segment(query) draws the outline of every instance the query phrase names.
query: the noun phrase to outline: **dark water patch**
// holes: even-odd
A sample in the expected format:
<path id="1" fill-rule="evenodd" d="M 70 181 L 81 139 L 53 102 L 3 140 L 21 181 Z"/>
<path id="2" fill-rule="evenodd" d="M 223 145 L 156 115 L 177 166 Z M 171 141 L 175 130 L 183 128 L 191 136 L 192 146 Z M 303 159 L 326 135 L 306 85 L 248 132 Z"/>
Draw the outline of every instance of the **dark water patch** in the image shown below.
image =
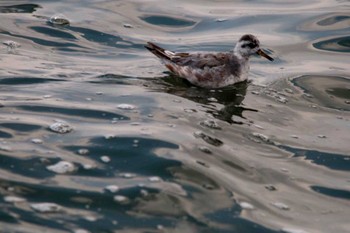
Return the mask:
<path id="1" fill-rule="evenodd" d="M 18 5 L 0 6 L 0 14 L 3 13 L 32 13 L 36 11 L 38 9 L 36 8 L 41 8 L 41 6 L 36 4 L 18 4 Z"/>
<path id="2" fill-rule="evenodd" d="M 49 47 L 52 47 L 56 49 L 61 51 L 72 52 L 82 52 L 81 49 L 84 49 L 85 47 L 79 45 L 74 43 L 66 42 L 58 42 L 42 39 L 35 37 L 17 34 L 14 34 L 10 32 L 4 31 L 0 31 L 0 34 L 8 35 L 13 37 L 27 39 L 31 41 L 36 44 Z M 87 53 L 88 53 L 88 50 L 83 51 Z M 80 49 L 79 51 L 78 48 Z"/>
<path id="3" fill-rule="evenodd" d="M 233 120 L 233 116 L 237 116 L 244 119 L 246 118 L 243 115 L 245 111 L 252 111 L 257 112 L 258 110 L 242 106 L 242 103 L 245 98 L 247 91 L 250 82 L 247 81 L 228 86 L 223 88 L 215 89 L 209 89 L 196 87 L 194 86 L 186 80 L 173 74 L 168 74 L 170 75 L 154 80 L 153 85 L 150 85 L 149 88 L 184 98 L 204 105 L 207 110 L 206 112 L 213 115 L 217 119 L 225 121 L 231 124 L 244 124 L 241 121 Z M 211 103 L 219 103 L 225 106 L 220 109 L 216 109 Z"/>
<path id="4" fill-rule="evenodd" d="M 30 210 L 24 210 L 14 207 L 9 207 L 9 212 L 15 213 L 21 216 L 21 221 L 33 224 L 38 224 L 48 226 L 52 229 L 53 228 L 68 230 L 67 228 L 71 226 L 78 226 L 83 229 L 89 229 L 89 232 L 111 232 L 116 229 L 124 229 L 125 227 L 140 228 L 147 228 L 152 229 L 160 223 L 164 226 L 171 226 L 173 222 L 177 220 L 170 215 L 165 219 L 163 214 L 147 214 L 147 211 L 137 218 L 139 223 L 135 224 L 135 215 L 130 212 L 137 211 L 138 206 L 144 203 L 156 201 L 160 193 L 159 190 L 145 187 L 133 187 L 119 190 L 118 195 L 122 195 L 128 198 L 128 203 L 118 203 L 113 200 L 114 194 L 106 192 L 99 192 L 86 191 L 55 186 L 39 184 L 31 184 L 20 182 L 0 182 L 0 187 L 15 187 L 20 192 L 20 196 L 25 198 L 28 202 L 33 203 L 46 202 L 55 203 L 63 207 L 63 212 L 55 213 L 55 217 L 46 219 L 45 215 L 39 214 Z M 92 211 L 98 213 L 102 216 L 94 221 L 89 221 L 85 218 L 89 215 L 71 215 L 64 210 L 64 208 L 68 208 Z M 143 196 L 144 191 L 148 193 L 148 196 Z M 66 224 L 62 224 L 57 225 L 63 220 Z M 114 224 L 116 219 L 119 224 Z M 167 196 L 165 193 L 160 195 Z"/>
<path id="5" fill-rule="evenodd" d="M 209 190 L 218 190 L 222 187 L 211 177 L 204 172 L 201 172 L 185 166 L 181 166 L 183 167 L 175 167 L 171 169 L 171 172 L 174 177 L 180 180 L 184 181 L 184 180 L 192 183 L 192 185 L 183 185 L 183 187 L 188 193 L 190 195 L 197 192 L 203 192 L 203 188 Z"/>
<path id="6" fill-rule="evenodd" d="M 107 177 L 114 176 L 118 173 L 129 173 L 147 176 L 158 176 L 164 178 L 171 178 L 170 172 L 167 170 L 172 167 L 180 166 L 181 162 L 157 156 L 154 151 L 161 148 L 178 149 L 178 145 L 164 141 L 155 139 L 150 139 L 134 137 L 115 137 L 106 139 L 107 138 L 94 138 L 90 140 L 90 146 L 79 146 L 75 145 L 69 146 L 65 146 L 64 148 L 75 153 L 80 149 L 84 148 L 89 150 L 88 156 L 101 164 L 101 156 L 109 156 L 111 161 L 107 163 L 103 174 L 99 173 L 93 175 L 102 175 Z M 83 173 L 86 174 L 90 172 L 88 171 Z"/>
<path id="7" fill-rule="evenodd" d="M 11 138 L 14 136 L 11 134 L 0 130 L 0 138 Z"/>
<path id="8" fill-rule="evenodd" d="M 54 174 L 46 169 L 47 164 L 43 162 L 40 158 L 36 156 L 31 158 L 22 159 L 8 155 L 4 154 L 0 154 L 0 169 L 8 171 L 14 174 L 20 175 L 24 177 L 28 177 L 35 178 L 39 180 L 47 179 L 48 178 L 54 176 Z M 57 159 L 53 159 L 52 162 L 58 162 L 59 160 Z"/>
<path id="9" fill-rule="evenodd" d="M 32 112 L 40 112 L 54 114 L 59 114 L 71 116 L 78 116 L 84 118 L 89 118 L 100 119 L 111 120 L 114 118 L 116 118 L 120 120 L 130 120 L 130 118 L 126 116 L 110 112 L 104 111 L 85 109 L 56 107 L 48 106 L 28 105 L 25 105 L 21 106 L 17 106 L 17 108 Z"/>
<path id="10" fill-rule="evenodd" d="M 197 22 L 186 19 L 177 18 L 168 16 L 154 15 L 148 15 L 150 16 L 146 16 L 140 17 L 140 19 L 150 24 L 156 25 L 157 26 L 176 27 L 188 27 L 193 25 Z"/>
<path id="11" fill-rule="evenodd" d="M 52 82 L 65 81 L 60 79 L 46 78 L 28 77 L 10 77 L 8 78 L 0 78 L 0 85 L 23 85 L 38 84 L 50 82 Z"/>
<path id="12" fill-rule="evenodd" d="M 348 104 L 350 101 L 350 80 L 349 78 L 334 76 L 312 75 L 306 75 L 299 77 L 292 80 L 293 84 L 304 90 L 305 93 L 310 94 L 314 98 L 308 98 L 309 101 L 315 102 L 320 105 L 330 108 L 350 111 L 350 105 Z"/>
<path id="13" fill-rule="evenodd" d="M 213 102 L 213 98 L 217 102 L 224 105 L 232 104 L 235 105 L 240 105 L 244 99 L 248 88 L 249 82 L 243 82 L 223 88 L 215 89 L 211 89 L 201 88 L 194 86 L 184 79 L 173 74 L 169 74 L 169 75 L 161 78 L 162 82 L 158 82 L 158 84 L 162 85 L 162 89 L 158 89 L 161 91 L 184 98 L 202 104 L 207 104 Z M 157 85 L 152 88 L 157 89 Z M 166 87 L 166 89 L 163 88 Z"/>
<path id="14" fill-rule="evenodd" d="M 322 152 L 322 151 L 311 150 L 296 148 L 288 146 L 278 146 L 281 148 L 285 150 L 294 154 L 294 157 L 301 157 L 315 164 L 319 165 L 324 166 L 331 169 L 336 170 L 346 171 L 350 171 L 350 156 L 346 155 L 331 153 Z"/>
<path id="15" fill-rule="evenodd" d="M 36 212 L 30 209 L 25 209 L 12 204 L 4 203 L 0 199 L 0 204 L 2 207 L 0 211 L 0 221 L 5 222 L 12 223 L 16 223 L 21 222 L 21 224 L 26 223 L 31 224 L 31 229 L 35 229 L 34 225 L 39 227 L 39 229 L 43 227 L 47 227 L 52 230 L 64 230 L 68 231 L 66 224 L 62 224 L 62 220 L 66 220 L 64 216 L 60 216 L 60 214 L 56 213 L 54 218 L 48 217 L 45 213 L 44 215 L 36 213 Z M 0 180 L 0 189 L 6 189 L 10 187 L 12 188 L 14 187 L 21 192 L 20 195 L 15 195 L 17 196 L 36 194 L 36 190 L 32 187 L 36 185 L 34 185 L 18 182 L 11 182 Z M 14 231 L 11 230 L 3 232 L 25 232 L 23 231 Z M 42 200 L 37 200 L 32 203 L 40 203 Z M 50 197 L 54 197 L 56 193 L 52 193 Z M 3 209 L 8 214 L 2 214 Z M 71 216 L 71 219 L 74 219 L 74 216 Z M 6 207 L 4 208 L 4 204 Z"/>
<path id="16" fill-rule="evenodd" d="M 99 80 L 89 81 L 89 83 L 100 84 L 113 84 L 126 85 L 130 85 L 134 84 L 130 81 L 135 80 L 135 78 L 127 76 L 125 76 L 114 74 L 104 74 L 96 77 Z"/>
<path id="17" fill-rule="evenodd" d="M 0 220 L 1 222 L 10 223 L 17 223 L 19 222 L 18 219 L 10 214 L 9 208 L 4 207 L 4 204 L 6 203 L 1 203 L 4 201 L 0 200 L 0 207 L 1 205 L 0 212 Z M 4 230 L 3 228 L 2 230 Z M 4 232 L 6 232 L 5 230 Z"/>
<path id="18" fill-rule="evenodd" d="M 329 26 L 339 22 L 349 20 L 350 18 L 350 16 L 344 15 L 338 15 L 330 17 L 329 17 L 325 19 L 318 21 L 317 24 L 321 26 Z"/>
<path id="19" fill-rule="evenodd" d="M 10 129 L 15 131 L 24 132 L 29 132 L 36 131 L 42 128 L 41 126 L 29 124 L 21 123 L 0 123 L 0 127 L 2 127 Z"/>
<path id="20" fill-rule="evenodd" d="M 122 37 L 106 33 L 92 29 L 87 28 L 79 27 L 68 26 L 67 29 L 80 33 L 82 37 L 89 41 L 97 43 L 102 45 L 119 48 L 129 48 L 144 49 L 144 45 L 142 44 L 138 44 L 128 41 L 124 40 Z"/>
<path id="21" fill-rule="evenodd" d="M 335 189 L 319 186 L 311 186 L 311 189 L 315 191 L 316 192 L 329 196 L 337 198 L 345 199 L 350 200 L 350 191 L 347 190 Z"/>
<path id="22" fill-rule="evenodd" d="M 33 30 L 36 32 L 53 37 L 58 38 L 70 40 L 76 40 L 77 38 L 73 35 L 67 32 L 60 30 L 46 27 L 38 26 L 34 26 L 29 28 Z"/>
<path id="23" fill-rule="evenodd" d="M 350 51 L 350 36 L 346 36 L 344 37 L 340 37 L 327 40 L 320 41 L 315 43 L 313 43 L 313 46 L 318 49 L 323 50 L 336 52 L 349 53 Z"/>
<path id="24" fill-rule="evenodd" d="M 226 225 L 227 230 L 221 229 L 216 230 L 218 231 L 206 230 L 200 232 L 204 232 L 208 233 L 210 232 L 231 233 L 240 233 L 244 232 L 255 233 L 278 233 L 282 231 L 275 231 L 264 226 L 240 217 L 239 216 L 242 210 L 239 206 L 240 205 L 236 205 L 231 208 L 223 209 L 222 209 L 213 213 L 205 215 L 211 220 L 209 221 L 211 221 L 220 223 Z"/>
<path id="25" fill-rule="evenodd" d="M 347 88 L 335 87 L 337 88 L 327 89 L 326 92 L 332 95 L 333 96 L 334 96 L 348 100 L 350 100 L 350 89 L 348 88 Z"/>

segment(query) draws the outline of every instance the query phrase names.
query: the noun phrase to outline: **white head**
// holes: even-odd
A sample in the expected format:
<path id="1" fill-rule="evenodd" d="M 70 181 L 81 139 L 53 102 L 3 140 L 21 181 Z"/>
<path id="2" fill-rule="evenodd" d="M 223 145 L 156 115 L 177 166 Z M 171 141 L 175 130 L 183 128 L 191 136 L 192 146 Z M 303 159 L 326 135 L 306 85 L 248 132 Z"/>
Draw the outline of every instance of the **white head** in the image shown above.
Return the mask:
<path id="1" fill-rule="evenodd" d="M 271 61 L 275 60 L 269 56 L 264 52 L 260 49 L 260 42 L 254 35 L 248 34 L 242 36 L 236 45 L 234 49 L 234 53 L 237 55 L 245 58 L 248 59 L 250 55 L 255 54 L 257 54 L 266 58 Z"/>

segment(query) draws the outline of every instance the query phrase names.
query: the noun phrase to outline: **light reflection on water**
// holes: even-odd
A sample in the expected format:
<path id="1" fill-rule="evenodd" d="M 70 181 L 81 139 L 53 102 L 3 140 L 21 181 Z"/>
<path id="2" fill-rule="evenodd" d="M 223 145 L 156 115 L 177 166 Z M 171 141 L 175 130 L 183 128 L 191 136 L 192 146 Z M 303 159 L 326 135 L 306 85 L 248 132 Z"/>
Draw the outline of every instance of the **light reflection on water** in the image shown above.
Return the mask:
<path id="1" fill-rule="evenodd" d="M 258 232 L 347 232 L 349 213 L 349 119 L 350 89 L 348 59 L 349 47 L 348 29 L 350 15 L 342 10 L 346 3 L 315 1 L 291 1 L 282 4 L 278 1 L 266 1 L 262 4 L 256 1 L 194 1 L 173 2 L 141 1 L 132 2 L 98 1 L 21 2 L 5 1 L 0 2 L 0 41 L 5 43 L 0 46 L 0 162 L 0 232 Z M 219 90 L 206 90 L 192 86 L 183 80 L 163 72 L 165 68 L 142 47 L 148 39 L 170 49 L 182 51 L 223 51 L 232 49 L 235 42 L 243 33 L 255 33 L 276 62 L 270 63 L 256 57 L 252 59 L 251 81 Z M 71 162 L 74 169 L 64 174 L 57 174 L 47 168 L 61 161 Z M 61 134 L 50 131 L 49 126 L 58 121 L 63 121 L 73 128 L 72 132 Z M 43 214 L 35 209 L 35 203 L 56 203 L 60 208 Z M 50 16 L 64 14 L 70 21 L 70 25 L 55 25 L 49 22 Z M 117 185 L 119 189 L 115 194 L 104 188 L 109 185 Z M 8 41 L 14 41 L 22 46 L 9 46 Z M 117 108 L 122 104 L 134 108 Z"/>

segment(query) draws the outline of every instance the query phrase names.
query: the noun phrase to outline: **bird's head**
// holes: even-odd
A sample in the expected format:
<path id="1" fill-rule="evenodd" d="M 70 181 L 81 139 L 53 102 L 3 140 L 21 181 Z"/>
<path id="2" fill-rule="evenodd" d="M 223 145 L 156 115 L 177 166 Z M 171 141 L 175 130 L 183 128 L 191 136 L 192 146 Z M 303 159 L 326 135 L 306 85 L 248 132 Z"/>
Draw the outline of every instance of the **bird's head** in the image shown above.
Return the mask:
<path id="1" fill-rule="evenodd" d="M 262 50 L 260 48 L 260 42 L 254 35 L 248 34 L 242 36 L 236 45 L 234 49 L 234 52 L 239 55 L 246 58 L 253 54 L 257 54 L 271 61 L 275 60 L 274 59 L 268 55 Z"/>

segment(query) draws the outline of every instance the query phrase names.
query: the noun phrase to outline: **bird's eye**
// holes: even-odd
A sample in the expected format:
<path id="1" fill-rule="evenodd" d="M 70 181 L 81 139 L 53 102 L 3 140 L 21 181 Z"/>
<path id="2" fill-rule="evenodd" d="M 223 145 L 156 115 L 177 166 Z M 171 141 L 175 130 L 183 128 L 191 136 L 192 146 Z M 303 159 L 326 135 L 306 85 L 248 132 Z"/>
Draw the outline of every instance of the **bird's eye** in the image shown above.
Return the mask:
<path id="1" fill-rule="evenodd" d="M 251 47 L 251 49 L 256 47 L 256 44 L 252 43 L 247 44 L 247 45 L 250 49 Z"/>

